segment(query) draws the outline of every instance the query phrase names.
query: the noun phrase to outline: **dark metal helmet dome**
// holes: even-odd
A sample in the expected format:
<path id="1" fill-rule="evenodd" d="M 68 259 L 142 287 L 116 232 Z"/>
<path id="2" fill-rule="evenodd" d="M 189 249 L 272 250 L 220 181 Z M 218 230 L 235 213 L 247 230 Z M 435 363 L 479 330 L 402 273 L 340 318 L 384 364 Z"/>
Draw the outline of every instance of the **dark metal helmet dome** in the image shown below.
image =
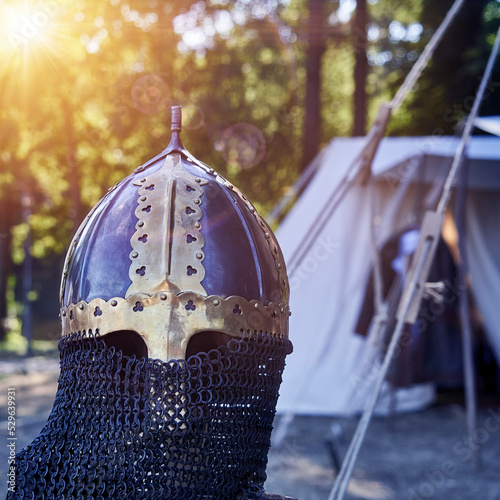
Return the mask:
<path id="1" fill-rule="evenodd" d="M 181 120 L 180 107 L 172 107 L 172 138 L 169 145 L 163 152 L 140 167 L 110 190 L 95 206 L 78 229 L 66 257 L 60 294 L 63 337 L 78 332 L 84 335 L 129 331 L 137 332 L 147 345 L 149 357 L 164 360 L 186 358 L 187 345 L 192 336 L 201 332 L 221 332 L 235 338 L 255 331 L 288 338 L 288 300 L 289 288 L 283 256 L 273 233 L 246 197 L 212 169 L 196 159 L 184 148 L 180 140 Z"/>

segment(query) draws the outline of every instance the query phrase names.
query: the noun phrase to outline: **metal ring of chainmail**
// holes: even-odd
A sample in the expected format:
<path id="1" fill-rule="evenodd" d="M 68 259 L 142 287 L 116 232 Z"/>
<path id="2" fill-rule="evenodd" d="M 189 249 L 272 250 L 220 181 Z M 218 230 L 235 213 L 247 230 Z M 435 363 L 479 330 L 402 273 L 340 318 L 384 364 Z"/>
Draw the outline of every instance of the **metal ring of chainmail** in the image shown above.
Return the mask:
<path id="1" fill-rule="evenodd" d="M 126 356 L 105 344 L 98 335 L 83 336 L 75 334 L 60 340 L 61 373 L 53 410 L 39 436 L 16 456 L 16 492 L 8 494 L 7 499 L 181 499 L 254 499 L 262 493 L 273 419 L 285 358 L 292 350 L 291 341 L 260 333 L 245 333 L 242 339 L 232 340 L 225 346 L 181 360 L 167 362 Z"/>

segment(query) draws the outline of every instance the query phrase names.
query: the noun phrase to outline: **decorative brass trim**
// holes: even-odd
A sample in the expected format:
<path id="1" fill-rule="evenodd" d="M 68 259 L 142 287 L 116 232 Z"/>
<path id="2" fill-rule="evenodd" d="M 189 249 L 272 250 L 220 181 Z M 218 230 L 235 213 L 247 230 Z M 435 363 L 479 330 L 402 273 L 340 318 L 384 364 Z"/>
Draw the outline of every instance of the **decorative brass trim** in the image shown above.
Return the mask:
<path id="1" fill-rule="evenodd" d="M 185 170 L 182 165 L 180 154 L 172 154 L 167 156 L 161 168 L 157 171 L 138 180 L 133 184 L 138 186 L 138 206 L 135 212 L 137 218 L 136 231 L 131 239 L 131 244 L 129 276 L 132 282 L 126 293 L 126 297 L 147 290 L 154 293 L 159 291 L 178 292 L 187 290 L 207 294 L 201 283 L 206 274 L 202 263 L 204 256 L 202 249 L 204 244 L 200 221 L 203 214 L 201 205 L 204 192 L 201 186 L 207 182 L 197 178 Z"/>
<path id="2" fill-rule="evenodd" d="M 148 348 L 148 357 L 165 361 L 173 359 L 184 359 L 189 339 L 196 333 L 207 330 L 209 324 L 210 330 L 223 332 L 234 337 L 241 337 L 243 333 L 258 331 L 288 338 L 288 322 L 289 310 L 288 306 L 272 303 L 266 305 L 256 300 L 249 301 L 236 295 L 225 298 L 213 295 L 207 297 L 199 293 L 189 292 L 178 294 L 162 291 L 152 295 L 137 293 L 126 298 L 118 297 L 109 300 L 95 299 L 89 303 L 82 301 L 62 308 L 61 313 L 63 337 L 78 332 L 85 334 L 98 332 L 102 335 L 122 329 L 133 330 L 142 336 Z"/>

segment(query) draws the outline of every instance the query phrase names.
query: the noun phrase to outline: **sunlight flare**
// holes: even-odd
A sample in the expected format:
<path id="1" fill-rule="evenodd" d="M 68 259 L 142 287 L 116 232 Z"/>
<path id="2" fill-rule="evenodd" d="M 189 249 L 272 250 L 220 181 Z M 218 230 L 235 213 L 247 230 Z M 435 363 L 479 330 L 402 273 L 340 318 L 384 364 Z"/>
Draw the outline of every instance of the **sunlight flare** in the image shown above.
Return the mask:
<path id="1" fill-rule="evenodd" d="M 0 6 L 0 20 L 1 46 L 2 52 L 14 52 L 20 48 L 33 50 L 37 46 L 50 44 L 51 22 L 60 6 L 57 2 L 39 2 L 35 4 L 33 2 L 23 1 L 25 2 L 7 4 L 3 2 Z"/>

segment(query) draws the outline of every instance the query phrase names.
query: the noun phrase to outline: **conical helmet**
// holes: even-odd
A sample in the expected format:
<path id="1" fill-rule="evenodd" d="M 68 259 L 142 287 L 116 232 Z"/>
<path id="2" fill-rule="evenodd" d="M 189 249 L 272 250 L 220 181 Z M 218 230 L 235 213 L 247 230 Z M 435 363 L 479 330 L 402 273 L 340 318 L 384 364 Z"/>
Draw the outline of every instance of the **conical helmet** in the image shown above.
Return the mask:
<path id="1" fill-rule="evenodd" d="M 284 260 L 275 236 L 246 196 L 212 169 L 192 156 L 180 141 L 181 111 L 177 105 L 172 110 L 172 136 L 169 146 L 160 154 L 144 164 L 112 188 L 94 207 L 78 229 L 66 257 L 60 292 L 62 331 L 64 337 L 77 333 L 87 337 L 98 334 L 122 346 L 129 343 L 128 353 L 166 361 L 189 357 L 191 341 L 215 339 L 214 335 L 237 338 L 256 332 L 288 338 L 289 289 Z"/>

